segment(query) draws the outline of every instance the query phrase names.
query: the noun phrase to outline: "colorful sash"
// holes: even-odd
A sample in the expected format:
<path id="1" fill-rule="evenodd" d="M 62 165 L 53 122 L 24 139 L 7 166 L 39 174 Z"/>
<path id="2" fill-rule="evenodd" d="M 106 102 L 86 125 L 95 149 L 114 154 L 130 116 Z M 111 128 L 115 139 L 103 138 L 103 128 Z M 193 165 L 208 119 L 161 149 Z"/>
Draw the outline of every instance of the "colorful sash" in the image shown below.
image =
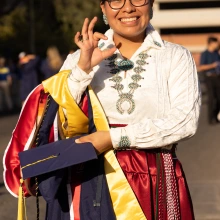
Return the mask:
<path id="1" fill-rule="evenodd" d="M 132 218 L 134 220 L 146 220 L 146 218 L 121 168 L 114 154 L 113 150 L 109 150 L 104 156 L 105 172 L 109 189 L 110 194 L 116 216 L 118 220 L 123 220 Z M 88 119 L 78 105 L 74 101 L 68 88 L 67 82 L 67 78 L 70 71 L 63 71 L 58 74 L 47 80 L 42 83 L 44 88 L 45 92 L 50 94 L 53 98 L 59 105 L 61 107 L 65 109 L 68 121 L 68 128 L 61 127 L 66 135 L 67 133 L 67 138 L 82 134 L 88 132 Z M 91 103 L 93 110 L 93 119 L 97 130 L 102 131 L 108 131 L 109 129 L 108 123 L 106 117 L 102 108 L 98 100 L 91 87 L 89 87 L 89 92 Z M 64 125 L 65 121 L 61 121 L 62 125 Z M 62 116 L 60 120 L 65 119 Z M 59 112 L 63 112 L 60 109 Z"/>

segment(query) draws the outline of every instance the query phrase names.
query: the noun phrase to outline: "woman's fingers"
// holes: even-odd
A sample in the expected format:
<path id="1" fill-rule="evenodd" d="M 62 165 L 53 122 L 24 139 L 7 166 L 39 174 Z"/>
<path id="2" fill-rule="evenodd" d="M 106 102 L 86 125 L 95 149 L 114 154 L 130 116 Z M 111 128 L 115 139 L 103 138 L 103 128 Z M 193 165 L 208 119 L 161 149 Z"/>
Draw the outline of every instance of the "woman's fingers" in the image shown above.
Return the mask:
<path id="1" fill-rule="evenodd" d="M 81 35 L 79 31 L 75 36 L 75 40 L 74 40 L 78 47 L 79 45 L 80 49 L 83 45 L 83 43 L 84 43 L 88 44 L 89 42 L 92 43 L 93 46 L 96 47 L 98 46 L 98 42 L 100 39 L 107 40 L 107 38 L 104 34 L 97 32 L 93 33 L 94 28 L 97 21 L 98 20 L 97 17 L 94 17 L 91 21 L 90 23 L 88 18 L 87 17 L 84 21 L 81 33 Z"/>
<path id="2" fill-rule="evenodd" d="M 98 19 L 96 18 L 98 17 L 94 17 L 91 21 L 88 28 L 88 34 L 91 41 L 93 38 L 93 31 L 96 23 Z"/>
<path id="3" fill-rule="evenodd" d="M 88 32 L 89 20 L 87 17 L 84 21 L 83 28 L 82 26 L 81 37 L 80 35 L 79 39 L 83 44 L 84 41 L 88 41 L 89 39 Z"/>
<path id="4" fill-rule="evenodd" d="M 75 142 L 75 143 L 79 144 L 82 143 L 80 139 L 76 139 Z"/>
<path id="5" fill-rule="evenodd" d="M 82 48 L 80 47 L 84 44 L 83 43 L 80 38 L 82 38 L 79 36 L 81 36 L 80 32 L 77 32 L 74 38 L 74 41 L 79 48 Z"/>
<path id="6" fill-rule="evenodd" d="M 81 33 L 83 35 L 88 35 L 88 32 L 89 20 L 87 17 L 84 21 L 84 22 Z"/>
<path id="7" fill-rule="evenodd" d="M 77 46 L 81 49 L 81 53 L 80 58 L 78 62 L 79 67 L 84 71 L 87 73 L 89 73 L 93 67 L 100 63 L 103 59 L 105 59 L 109 57 L 115 52 L 116 48 L 113 48 L 103 51 L 98 48 L 98 43 L 100 39 L 105 40 L 109 39 L 103 34 L 97 32 L 93 33 L 94 28 L 97 21 L 97 17 L 94 17 L 90 23 L 88 18 L 85 19 L 82 29 L 81 33 L 79 32 L 76 33 L 74 40 Z M 84 139 L 80 139 L 81 142 L 87 140 L 83 138 Z"/>
<path id="8" fill-rule="evenodd" d="M 108 39 L 104 34 L 97 32 L 95 32 L 93 36 L 93 44 L 95 48 L 98 47 L 98 43 L 100 39 L 107 40 Z"/>
<path id="9" fill-rule="evenodd" d="M 81 138 L 75 140 L 75 143 L 82 143 L 91 142 L 91 138 L 90 135 L 86 135 L 88 136 L 79 137 Z"/>
<path id="10" fill-rule="evenodd" d="M 94 17 L 91 21 L 88 27 L 88 32 L 93 32 L 93 30 L 98 19 L 96 18 L 98 17 Z"/>
<path id="11" fill-rule="evenodd" d="M 93 36 L 93 40 L 98 41 L 101 39 L 106 40 L 108 39 L 107 36 L 104 35 L 104 34 L 97 32 L 95 32 Z"/>

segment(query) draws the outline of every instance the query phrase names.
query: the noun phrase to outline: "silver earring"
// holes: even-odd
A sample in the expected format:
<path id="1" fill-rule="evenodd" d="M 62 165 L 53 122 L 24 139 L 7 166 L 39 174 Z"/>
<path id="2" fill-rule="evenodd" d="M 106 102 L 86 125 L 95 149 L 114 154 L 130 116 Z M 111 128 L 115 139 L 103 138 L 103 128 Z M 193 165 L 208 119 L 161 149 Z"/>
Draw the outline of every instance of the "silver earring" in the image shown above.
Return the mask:
<path id="1" fill-rule="evenodd" d="M 108 21 L 107 17 L 104 13 L 103 16 L 103 20 L 106 26 L 107 25 L 109 24 Z"/>
<path id="2" fill-rule="evenodd" d="M 153 17 L 153 8 L 151 8 L 150 11 L 150 19 L 154 18 Z"/>

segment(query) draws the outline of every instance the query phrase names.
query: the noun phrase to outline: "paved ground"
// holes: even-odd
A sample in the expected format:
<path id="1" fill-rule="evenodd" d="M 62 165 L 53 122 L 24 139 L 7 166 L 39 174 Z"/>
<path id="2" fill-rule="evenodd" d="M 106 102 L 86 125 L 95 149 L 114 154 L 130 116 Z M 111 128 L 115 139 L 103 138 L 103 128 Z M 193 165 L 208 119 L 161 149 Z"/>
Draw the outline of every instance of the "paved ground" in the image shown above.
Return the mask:
<path id="1" fill-rule="evenodd" d="M 219 171 L 220 163 L 220 125 L 210 126 L 207 124 L 206 117 L 206 106 L 204 105 L 202 109 L 202 114 L 198 131 L 195 137 L 180 144 L 177 152 L 178 156 L 182 162 L 188 181 L 193 200 L 196 217 L 196 220 L 220 220 L 220 175 Z M 17 208 L 17 200 L 12 197 L 6 190 L 3 183 L 2 172 L 2 166 L 0 166 L 0 220 L 16 220 Z M 0 118 L 0 158 L 2 158 L 5 148 L 10 138 L 11 133 L 16 123 L 18 115 Z M 36 211 L 34 198 L 30 198 L 27 200 L 28 206 L 28 219 L 31 220 L 36 219 Z M 41 215 L 41 219 L 43 219 L 44 202 L 42 200 Z"/>
<path id="2" fill-rule="evenodd" d="M 3 169 L 1 164 L 0 166 L 0 220 L 16 220 L 17 218 L 17 199 L 16 199 L 8 193 L 8 192 L 5 188 L 3 182 L 3 178 L 2 171 Z M 4 117 L 4 118 L 0 117 L 0 156 L 2 162 L 2 160 L 4 151 L 10 139 L 12 131 L 14 128 L 16 124 L 18 118 L 18 114 L 13 116 Z M 27 201 L 27 212 L 28 220 L 32 220 L 36 219 L 36 217 L 35 198 L 28 198 Z M 45 219 L 44 216 L 45 204 L 43 200 L 41 200 L 41 213 L 40 218 L 41 220 Z"/>

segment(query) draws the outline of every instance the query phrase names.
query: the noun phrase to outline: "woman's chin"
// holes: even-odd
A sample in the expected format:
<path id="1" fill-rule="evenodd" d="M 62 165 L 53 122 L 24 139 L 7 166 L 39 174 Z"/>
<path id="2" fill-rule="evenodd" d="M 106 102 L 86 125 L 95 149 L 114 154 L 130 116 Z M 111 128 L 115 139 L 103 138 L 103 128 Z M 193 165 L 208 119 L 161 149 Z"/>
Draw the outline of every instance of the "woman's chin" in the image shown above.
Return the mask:
<path id="1" fill-rule="evenodd" d="M 143 41 L 145 37 L 146 33 L 146 28 L 144 29 L 136 29 L 130 28 L 130 29 L 126 31 L 127 30 L 123 30 L 123 33 L 122 31 L 118 32 L 120 31 L 116 31 L 114 30 L 115 33 L 120 36 L 124 38 L 130 39 L 134 39 L 135 41 L 139 40 L 139 39 Z"/>

